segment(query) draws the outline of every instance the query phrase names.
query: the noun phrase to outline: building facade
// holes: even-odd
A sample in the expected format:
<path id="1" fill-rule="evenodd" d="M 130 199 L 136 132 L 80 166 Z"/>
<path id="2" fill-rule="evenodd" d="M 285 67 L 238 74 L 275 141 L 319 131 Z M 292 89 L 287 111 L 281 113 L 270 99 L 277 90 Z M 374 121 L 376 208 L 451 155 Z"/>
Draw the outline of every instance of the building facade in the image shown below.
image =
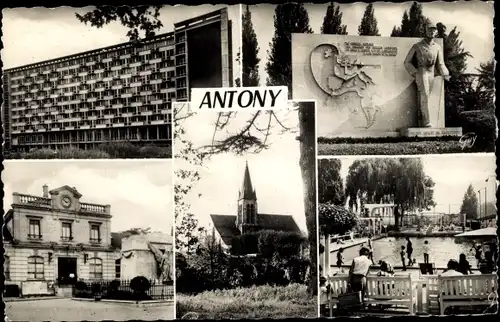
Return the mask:
<path id="1" fill-rule="evenodd" d="M 228 87 L 233 85 L 232 74 L 232 39 L 231 22 L 228 18 L 227 9 L 223 9 L 174 24 L 174 31 L 147 39 L 137 43 L 130 42 L 5 70 L 3 77 L 3 95 L 2 118 L 5 150 L 22 152 L 35 148 L 59 149 L 63 147 L 76 147 L 82 149 L 89 149 L 106 142 L 128 141 L 135 143 L 152 143 L 158 145 L 170 145 L 172 137 L 172 101 L 189 101 L 190 89 L 196 87 Z"/>
<path id="2" fill-rule="evenodd" d="M 14 284 L 20 287 L 24 295 L 44 293 L 39 288 L 45 288 L 48 282 L 61 286 L 74 284 L 78 279 L 116 279 L 116 266 L 121 257 L 120 252 L 111 245 L 111 219 L 110 206 L 88 203 L 81 201 L 82 195 L 74 188 L 67 186 L 60 187 L 49 191 L 47 186 L 43 186 L 43 196 L 36 196 L 14 193 L 12 207 L 4 217 L 4 240 L 5 256 L 4 267 L 6 284 Z"/>
<path id="3" fill-rule="evenodd" d="M 236 215 L 224 215 L 212 214 L 211 217 L 217 238 L 222 241 L 222 246 L 227 249 L 230 249 L 233 237 L 262 230 L 271 230 L 287 232 L 293 232 L 301 234 L 300 230 L 294 219 L 291 215 L 273 214 L 266 214 L 258 212 L 257 196 L 251 180 L 248 164 L 246 164 L 242 186 L 238 195 L 238 206 Z"/>

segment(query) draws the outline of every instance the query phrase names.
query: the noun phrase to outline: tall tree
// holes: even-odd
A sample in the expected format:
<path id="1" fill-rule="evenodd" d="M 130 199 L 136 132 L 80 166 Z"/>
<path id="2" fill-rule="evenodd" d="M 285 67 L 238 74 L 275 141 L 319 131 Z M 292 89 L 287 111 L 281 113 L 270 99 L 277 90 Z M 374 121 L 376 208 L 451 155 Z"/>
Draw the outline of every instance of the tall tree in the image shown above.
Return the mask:
<path id="1" fill-rule="evenodd" d="M 401 25 L 398 27 L 395 26 L 392 30 L 391 37 L 423 37 L 425 34 L 425 26 L 426 19 L 422 12 L 422 5 L 417 2 L 413 2 L 409 10 L 404 12 L 403 15 Z"/>
<path id="2" fill-rule="evenodd" d="M 480 68 L 478 68 L 479 75 L 478 79 L 478 83 L 477 87 L 479 91 L 483 93 L 483 99 L 487 105 L 490 109 L 494 110 L 495 86 L 495 61 L 493 58 L 486 62 L 480 63 Z"/>
<path id="3" fill-rule="evenodd" d="M 118 21 L 124 26 L 129 29 L 127 35 L 131 41 L 139 41 L 142 37 L 147 38 L 153 37 L 158 30 L 163 26 L 162 22 L 159 20 L 160 12 L 159 12 L 163 5 L 156 5 L 152 6 L 148 5 L 132 6 L 122 6 L 96 5 L 95 9 L 83 15 L 77 13 L 75 14 L 78 20 L 86 24 L 88 23 L 94 27 L 101 28 L 111 22 Z"/>
<path id="4" fill-rule="evenodd" d="M 356 160 L 350 167 L 346 182 L 346 192 L 349 197 L 349 203 L 351 207 L 355 207 L 358 200 L 362 206 L 365 203 L 393 203 L 396 205 L 395 210 L 395 221 L 397 227 L 401 222 L 401 218 L 409 211 L 420 209 L 427 209 L 434 205 L 433 196 L 433 189 L 434 184 L 431 178 L 425 175 L 422 163 L 420 159 L 408 158 L 400 159 L 370 159 Z"/>
<path id="5" fill-rule="evenodd" d="M 321 34 L 330 34 L 347 35 L 347 26 L 342 24 L 342 14 L 340 11 L 340 7 L 332 2 L 328 5 L 327 10 L 321 29 Z"/>
<path id="6" fill-rule="evenodd" d="M 268 75 L 266 82 L 267 86 L 288 86 L 289 90 L 289 98 L 293 97 L 291 89 L 292 81 L 291 56 L 292 52 L 291 43 L 291 33 L 312 33 L 309 23 L 309 17 L 307 11 L 302 4 L 290 3 L 278 4 L 275 10 L 274 21 L 275 33 L 270 45 L 270 50 L 268 50 L 268 61 L 265 68 Z"/>
<path id="7" fill-rule="evenodd" d="M 257 39 L 251 18 L 251 12 L 248 5 L 246 5 L 246 8 L 242 18 L 242 31 L 243 53 L 243 86 L 259 86 L 260 81 L 259 72 L 259 66 L 260 58 L 258 58 L 259 48 Z"/>
<path id="8" fill-rule="evenodd" d="M 361 23 L 358 28 L 358 34 L 362 36 L 380 36 L 378 28 L 378 23 L 375 17 L 374 8 L 372 3 L 370 3 L 366 8 L 363 17 L 361 21 Z"/>
<path id="9" fill-rule="evenodd" d="M 474 189 L 472 185 L 473 184 L 469 185 L 464 195 L 462 203 L 460 212 L 462 213 L 460 214 L 465 214 L 467 219 L 477 219 L 478 215 L 479 203 L 478 198 Z"/>
<path id="10" fill-rule="evenodd" d="M 341 165 L 341 161 L 338 159 L 318 159 L 318 203 L 331 203 L 335 205 L 343 206 L 345 202 L 345 196 L 343 180 L 340 175 Z"/>

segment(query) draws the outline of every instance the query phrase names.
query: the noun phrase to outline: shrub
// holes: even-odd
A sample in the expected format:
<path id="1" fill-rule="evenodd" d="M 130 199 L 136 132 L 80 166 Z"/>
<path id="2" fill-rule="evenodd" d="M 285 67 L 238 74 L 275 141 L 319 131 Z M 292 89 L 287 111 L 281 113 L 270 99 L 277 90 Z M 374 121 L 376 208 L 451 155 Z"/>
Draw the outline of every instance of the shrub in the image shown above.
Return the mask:
<path id="1" fill-rule="evenodd" d="M 357 222 L 357 216 L 351 211 L 343 207 L 328 203 L 324 203 L 318 205 L 319 218 L 319 222 L 321 233 L 326 234 L 344 234 L 356 226 Z"/>
<path id="2" fill-rule="evenodd" d="M 139 147 L 135 145 L 130 142 L 112 142 L 108 143 L 105 143 L 99 146 L 99 150 L 105 152 L 110 155 L 111 158 L 137 158 L 141 156 Z"/>
<path id="3" fill-rule="evenodd" d="M 57 150 L 57 157 L 61 159 L 91 159 L 110 158 L 109 154 L 105 152 L 97 150 L 83 150 L 73 147 L 66 147 L 59 150 Z"/>
<path id="4" fill-rule="evenodd" d="M 490 151 L 494 151 L 496 135 L 496 120 L 494 112 L 486 111 L 476 111 L 464 112 L 460 114 L 461 124 L 462 122 L 463 133 L 475 133 L 477 137 L 475 144 L 473 148 L 474 151 L 481 151 L 485 150 Z"/>
<path id="5" fill-rule="evenodd" d="M 78 290 L 88 290 L 88 286 L 85 282 L 81 281 L 77 281 L 75 284 L 75 289 Z"/>
<path id="6" fill-rule="evenodd" d="M 146 146 L 141 147 L 139 152 L 142 157 L 147 158 L 171 158 L 172 156 L 172 150 L 170 146 L 166 147 L 162 147 L 153 145 L 146 145 Z"/>
<path id="7" fill-rule="evenodd" d="M 259 252 L 258 245 L 258 241 L 259 235 L 256 233 L 249 233 L 238 236 L 234 236 L 231 241 L 231 253 L 234 255 L 238 255 L 255 254 Z"/>
<path id="8" fill-rule="evenodd" d="M 131 280 L 130 284 L 130 288 L 136 293 L 145 293 L 150 289 L 151 285 L 149 281 L 146 277 L 142 276 L 136 276 Z"/>
<path id="9" fill-rule="evenodd" d="M 58 157 L 56 151 L 55 151 L 51 149 L 33 149 L 23 157 L 26 159 L 54 159 Z"/>
<path id="10" fill-rule="evenodd" d="M 267 230 L 262 231 L 258 232 L 258 246 L 259 254 L 264 257 L 270 258 L 276 253 L 285 258 L 291 256 L 295 256 L 300 254 L 301 247 L 306 241 L 305 237 L 298 233 Z"/>
<path id="11" fill-rule="evenodd" d="M 102 287 L 100 283 L 92 283 L 91 288 L 92 293 L 97 294 L 95 293 L 100 293 L 102 291 Z"/>

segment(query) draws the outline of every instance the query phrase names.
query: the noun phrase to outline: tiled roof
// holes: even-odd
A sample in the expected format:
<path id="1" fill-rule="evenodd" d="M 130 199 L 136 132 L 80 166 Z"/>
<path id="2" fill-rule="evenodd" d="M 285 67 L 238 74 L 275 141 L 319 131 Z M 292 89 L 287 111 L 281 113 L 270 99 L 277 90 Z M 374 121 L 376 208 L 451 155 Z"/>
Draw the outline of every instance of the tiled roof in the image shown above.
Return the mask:
<path id="1" fill-rule="evenodd" d="M 301 233 L 293 217 L 289 215 L 271 214 L 257 214 L 258 225 L 261 230 L 270 230 Z M 236 216 L 230 215 L 217 215 L 212 214 L 211 217 L 215 228 L 218 232 L 221 238 L 226 245 L 230 246 L 232 237 L 235 236 L 240 235 L 240 231 L 236 226 Z"/>

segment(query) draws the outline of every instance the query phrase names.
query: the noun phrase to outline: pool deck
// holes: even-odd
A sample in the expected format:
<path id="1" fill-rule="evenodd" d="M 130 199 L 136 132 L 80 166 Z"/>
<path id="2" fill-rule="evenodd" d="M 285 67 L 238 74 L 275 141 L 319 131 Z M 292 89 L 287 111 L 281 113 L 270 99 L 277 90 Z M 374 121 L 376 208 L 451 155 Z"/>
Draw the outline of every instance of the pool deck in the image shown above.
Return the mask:
<path id="1" fill-rule="evenodd" d="M 337 251 L 341 248 L 346 249 L 360 245 L 367 243 L 368 243 L 368 238 L 355 238 L 355 239 L 343 241 L 344 242 L 340 244 L 336 243 L 331 243 L 330 246 L 330 253 L 333 253 Z M 383 234 L 384 235 L 379 235 L 372 238 L 372 241 L 378 240 L 387 237 L 387 236 Z"/>

